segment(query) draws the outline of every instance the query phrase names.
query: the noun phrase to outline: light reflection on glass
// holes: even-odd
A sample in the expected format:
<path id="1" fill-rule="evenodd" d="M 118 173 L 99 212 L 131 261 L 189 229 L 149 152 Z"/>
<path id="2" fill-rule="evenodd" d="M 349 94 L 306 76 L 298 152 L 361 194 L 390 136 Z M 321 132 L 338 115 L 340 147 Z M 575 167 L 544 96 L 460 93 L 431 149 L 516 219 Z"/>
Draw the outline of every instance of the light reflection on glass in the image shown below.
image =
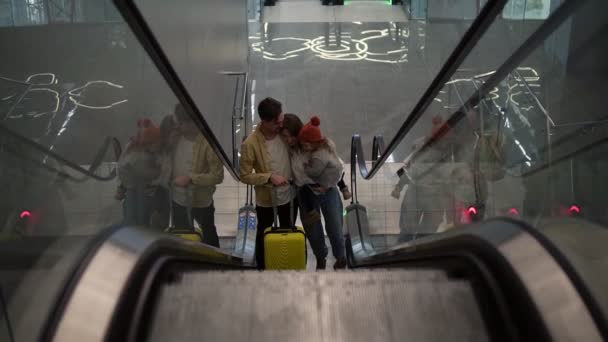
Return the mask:
<path id="1" fill-rule="evenodd" d="M 352 38 L 351 33 L 338 30 L 312 39 L 293 37 L 272 37 L 268 42 L 261 39 L 259 34 L 248 37 L 252 40 L 260 40 L 251 44 L 252 51 L 257 52 L 266 60 L 281 61 L 297 57 L 308 51 L 312 52 L 313 56 L 326 60 L 341 61 L 366 61 L 392 64 L 408 62 L 406 40 L 411 35 L 408 27 L 400 27 L 394 23 L 390 23 L 390 28 L 384 29 L 365 30 L 359 33 L 365 37 L 358 39 Z M 372 51 L 369 46 L 375 39 L 388 39 L 399 44 L 398 48 L 385 51 Z M 270 41 L 275 48 L 275 42 L 284 42 L 287 41 L 294 41 L 299 43 L 301 47 L 283 52 L 277 52 L 269 51 Z M 268 37 L 268 23 L 264 23 L 264 35 Z"/>
<path id="2" fill-rule="evenodd" d="M 80 102 L 79 102 L 78 98 L 82 96 L 82 92 L 91 85 L 96 84 L 101 84 L 120 89 L 124 88 L 122 85 L 114 84 L 114 83 L 102 80 L 97 80 L 95 81 L 91 81 L 87 82 L 84 86 L 78 87 L 68 91 L 70 101 L 71 101 L 77 106 L 78 106 L 90 109 L 108 109 L 120 104 L 124 103 L 128 101 L 127 99 L 120 100 L 105 106 L 98 106 L 86 105 Z"/>

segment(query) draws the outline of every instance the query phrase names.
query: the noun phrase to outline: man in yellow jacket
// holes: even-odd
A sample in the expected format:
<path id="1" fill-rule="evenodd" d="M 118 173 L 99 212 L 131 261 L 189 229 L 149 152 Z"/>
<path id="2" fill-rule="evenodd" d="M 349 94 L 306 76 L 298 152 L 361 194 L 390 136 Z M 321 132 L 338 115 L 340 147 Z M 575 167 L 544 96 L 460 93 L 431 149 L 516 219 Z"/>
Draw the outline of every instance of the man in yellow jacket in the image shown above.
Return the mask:
<path id="1" fill-rule="evenodd" d="M 181 105 L 177 105 L 175 111 L 175 117 L 177 121 L 177 128 L 180 135 L 175 143 L 175 147 L 173 151 L 173 174 L 172 178 L 173 210 L 174 225 L 180 228 L 193 226 L 193 220 L 197 221 L 203 231 L 203 242 L 219 248 L 219 239 L 214 221 L 215 210 L 213 200 L 213 195 L 216 189 L 216 185 L 223 182 L 224 172 L 222 164 L 219 158 L 213 150 L 208 142 L 198 130 Z M 190 216 L 187 211 L 191 210 Z"/>
<path id="2" fill-rule="evenodd" d="M 240 177 L 244 183 L 254 185 L 256 197 L 257 228 L 256 241 L 256 261 L 258 269 L 264 269 L 264 229 L 272 226 L 274 220 L 273 205 L 276 205 L 281 226 L 287 227 L 293 224 L 290 220 L 290 202 L 295 195 L 288 182 L 292 177 L 288 147 L 279 136 L 283 116 L 281 103 L 273 98 L 266 98 L 258 104 L 258 114 L 261 121 L 256 129 L 243 143 L 241 147 L 240 168 Z M 294 200 L 293 211 L 293 218 L 295 219 L 298 205 Z M 272 187 L 275 187 L 276 198 L 273 198 Z"/>

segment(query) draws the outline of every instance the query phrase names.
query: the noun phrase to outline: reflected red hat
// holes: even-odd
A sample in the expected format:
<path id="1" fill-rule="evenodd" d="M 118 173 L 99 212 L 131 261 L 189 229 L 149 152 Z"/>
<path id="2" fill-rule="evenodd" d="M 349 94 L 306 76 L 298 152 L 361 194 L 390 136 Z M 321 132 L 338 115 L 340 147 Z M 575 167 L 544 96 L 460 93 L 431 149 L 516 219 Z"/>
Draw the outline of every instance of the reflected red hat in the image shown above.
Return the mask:
<path id="1" fill-rule="evenodd" d="M 137 123 L 138 129 L 136 140 L 136 144 L 144 145 L 156 143 L 160 142 L 161 133 L 160 128 L 153 123 L 149 118 L 145 118 L 143 119 L 139 119 Z"/>
<path id="2" fill-rule="evenodd" d="M 433 137 L 439 134 L 443 135 L 443 134 L 447 133 L 450 127 L 449 126 L 444 120 L 441 116 L 435 116 L 432 118 L 432 122 L 431 137 Z"/>

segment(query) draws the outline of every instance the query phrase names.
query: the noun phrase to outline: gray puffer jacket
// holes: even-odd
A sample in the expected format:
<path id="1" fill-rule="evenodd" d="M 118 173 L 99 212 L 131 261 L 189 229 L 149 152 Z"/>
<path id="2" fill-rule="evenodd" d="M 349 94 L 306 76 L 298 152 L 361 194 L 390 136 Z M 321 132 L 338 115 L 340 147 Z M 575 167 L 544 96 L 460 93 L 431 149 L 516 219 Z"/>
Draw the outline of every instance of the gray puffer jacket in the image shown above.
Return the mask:
<path id="1" fill-rule="evenodd" d="M 327 188 L 335 187 L 342 177 L 343 170 L 343 166 L 336 152 L 335 144 L 330 140 L 328 138 L 328 144 L 330 145 L 330 149 L 322 148 L 314 152 L 312 152 L 309 161 L 304 166 L 304 170 L 307 176 L 311 178 L 315 183 Z"/>

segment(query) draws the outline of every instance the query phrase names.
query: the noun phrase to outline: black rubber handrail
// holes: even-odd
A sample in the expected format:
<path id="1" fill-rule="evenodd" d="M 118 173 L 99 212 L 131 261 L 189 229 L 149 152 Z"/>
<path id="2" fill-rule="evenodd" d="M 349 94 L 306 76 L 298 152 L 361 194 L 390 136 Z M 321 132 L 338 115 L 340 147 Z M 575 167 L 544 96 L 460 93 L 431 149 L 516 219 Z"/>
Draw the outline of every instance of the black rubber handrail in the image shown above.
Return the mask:
<path id="1" fill-rule="evenodd" d="M 456 87 L 456 83 L 452 83 L 453 87 L 455 90 L 460 101 L 461 105 L 464 105 L 464 101 L 462 98 L 457 86 Z M 492 112 L 493 111 L 492 107 L 489 106 L 486 101 L 482 101 L 481 104 L 485 107 L 488 112 Z M 476 91 L 479 91 L 479 87 L 476 81 L 477 80 L 472 79 L 471 82 Z M 458 72 L 461 70 L 457 71 Z"/>
<path id="2" fill-rule="evenodd" d="M 358 134 L 354 134 L 351 143 L 351 157 L 350 155 L 351 163 L 351 189 L 353 189 L 351 203 L 358 203 L 358 197 L 356 177 L 357 167 L 358 166 L 362 176 L 367 179 L 369 174 L 364 156 L 361 138 Z M 378 135 L 374 136 L 372 148 L 372 169 L 379 161 L 379 157 L 385 152 L 385 146 L 383 136 Z"/>
<path id="3" fill-rule="evenodd" d="M 97 153 L 90 168 L 86 169 L 77 164 L 66 159 L 60 155 L 48 149 L 36 142 L 15 132 L 1 124 L 0 125 L 0 130 L 6 134 L 26 145 L 44 154 L 45 158 L 47 155 L 62 165 L 66 166 L 80 173 L 86 177 L 84 178 L 92 178 L 99 181 L 109 181 L 115 178 L 117 170 L 113 169 L 108 176 L 100 176 L 95 173 L 100 165 L 110 145 L 113 145 L 115 153 L 119 153 L 121 151 L 120 144 L 116 138 L 107 137 L 99 151 Z M 44 166 L 49 169 L 71 179 L 78 181 L 82 181 L 84 179 L 79 179 L 58 170 L 47 165 Z M 115 155 L 117 161 L 120 155 Z"/>
<path id="4" fill-rule="evenodd" d="M 571 152 L 551 161 L 551 163 L 547 163 L 536 168 L 530 170 L 522 174 L 522 177 L 528 177 L 547 169 L 551 166 L 571 159 L 581 154 L 592 150 L 597 147 L 602 145 L 608 142 L 608 137 L 606 137 L 585 145 L 579 148 L 578 148 Z"/>
<path id="5" fill-rule="evenodd" d="M 8 310 L 8 302 L 5 298 L 4 294 L 3 293 L 2 287 L 0 287 L 0 311 L 4 317 L 4 321 L 9 339 L 10 342 L 14 342 L 15 340 L 13 330 L 13 324 L 11 321 Z"/>
<path id="6" fill-rule="evenodd" d="M 58 176 L 63 179 L 77 182 L 81 182 L 82 180 L 71 175 L 64 171 L 46 164 L 41 160 L 34 158 L 25 156 L 21 150 L 14 149 L 9 147 L 4 147 L 3 151 L 12 154 L 19 159 L 23 161 L 27 160 L 37 165 L 36 166 L 46 170 L 51 173 Z"/>
<path id="7" fill-rule="evenodd" d="M 529 84 L 525 79 L 518 71 L 516 67 L 512 72 L 514 73 L 513 77 L 517 80 L 521 81 L 524 86 L 524 87 L 528 92 L 537 106 L 546 117 L 549 122 L 550 122 L 552 126 L 555 126 L 555 123 L 545 108 L 540 100 L 536 95 L 531 88 Z"/>
<path id="8" fill-rule="evenodd" d="M 123 290 L 124 294 L 118 298 L 119 302 L 112 305 L 124 309 L 123 304 L 130 295 L 142 295 L 146 293 L 140 276 L 151 275 L 155 270 L 150 263 L 189 262 L 211 265 L 215 268 L 250 269 L 254 267 L 244 263 L 241 257 L 230 254 L 211 246 L 181 239 L 164 234 L 150 233 L 143 229 L 121 225 L 114 225 L 105 229 L 88 241 L 87 246 L 79 251 L 79 262 L 72 264 L 63 281 L 62 291 L 55 298 L 49 315 L 42 330 L 41 341 L 52 341 L 57 329 L 69 307 L 68 303 L 75 290 L 88 272 L 97 272 L 91 269 L 91 264 L 98 257 L 97 253 L 105 247 L 111 246 L 107 249 L 123 249 L 125 259 L 128 255 L 135 255 L 137 261 L 125 268 L 118 269 L 116 275 L 131 275 L 123 279 L 125 282 Z M 96 322 L 91 326 L 95 329 L 100 329 Z"/>
<path id="9" fill-rule="evenodd" d="M 226 154 L 219 141 L 204 118 L 202 113 L 196 105 L 192 97 L 175 70 L 157 39 L 149 26 L 140 10 L 133 0 L 113 0 L 113 2 L 129 27 L 152 61 L 177 98 L 199 129 L 225 167 L 226 167 L 235 180 L 240 181 L 240 176 L 232 162 L 230 157 Z"/>
<path id="10" fill-rule="evenodd" d="M 439 92 L 453 75 L 476 45 L 478 41 L 488 29 L 502 9 L 508 0 L 489 0 L 464 35 L 456 47 L 452 52 L 432 82 L 408 116 L 396 134 L 382 154 L 374 163 L 370 171 L 366 168 L 360 168 L 361 176 L 365 179 L 371 179 L 377 173 L 389 156 L 400 144 L 403 139 L 420 119 Z M 355 148 L 355 140 L 360 140 L 359 135 L 353 135 L 353 146 L 351 150 Z M 364 160 L 361 150 L 354 152 Z M 353 159 L 351 151 L 351 165 L 355 162 L 357 158 Z"/>
<path id="11" fill-rule="evenodd" d="M 22 85 L 28 86 L 33 84 L 22 81 L 16 80 L 9 78 L 0 76 L 0 80 L 1 80 L 5 81 Z"/>

